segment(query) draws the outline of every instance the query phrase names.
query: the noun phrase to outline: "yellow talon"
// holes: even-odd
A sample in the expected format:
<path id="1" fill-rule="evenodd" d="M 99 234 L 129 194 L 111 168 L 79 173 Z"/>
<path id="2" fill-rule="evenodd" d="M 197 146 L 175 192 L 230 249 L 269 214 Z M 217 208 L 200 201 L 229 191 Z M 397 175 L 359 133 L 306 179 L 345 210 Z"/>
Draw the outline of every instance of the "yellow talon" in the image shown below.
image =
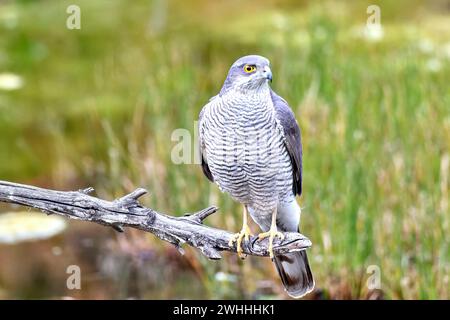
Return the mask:
<path id="1" fill-rule="evenodd" d="M 243 259 L 245 256 L 243 253 L 242 244 L 242 240 L 244 239 L 249 242 L 249 237 L 252 235 L 248 226 L 244 226 L 240 232 L 233 235 L 229 241 L 229 245 L 232 246 L 236 241 L 237 252 L 239 257 Z"/>
<path id="2" fill-rule="evenodd" d="M 269 245 L 268 249 L 270 258 L 272 259 L 274 258 L 273 247 L 273 241 L 275 237 L 279 237 L 281 241 L 282 240 L 284 239 L 284 234 L 280 232 L 278 232 L 276 228 L 274 229 L 271 228 L 268 232 L 260 233 L 258 236 L 259 240 L 261 240 L 268 237 L 269 239 Z"/>
<path id="3" fill-rule="evenodd" d="M 233 235 L 229 241 L 229 246 L 234 246 L 232 245 L 236 242 L 237 251 L 238 255 L 241 259 L 245 259 L 245 254 L 243 254 L 242 244 L 242 240 L 244 239 L 249 242 L 249 237 L 252 235 L 247 223 L 247 211 L 245 205 L 244 207 L 243 222 L 243 226 L 240 232 L 237 233 Z"/>
<path id="4" fill-rule="evenodd" d="M 275 237 L 279 237 L 281 241 L 285 238 L 284 234 L 280 232 L 278 232 L 276 224 L 276 210 L 275 210 L 272 216 L 272 221 L 271 226 L 269 231 L 261 233 L 258 236 L 259 240 L 261 240 L 268 237 L 269 239 L 269 245 L 268 249 L 270 258 L 272 259 L 274 258 L 273 247 L 273 241 Z"/>

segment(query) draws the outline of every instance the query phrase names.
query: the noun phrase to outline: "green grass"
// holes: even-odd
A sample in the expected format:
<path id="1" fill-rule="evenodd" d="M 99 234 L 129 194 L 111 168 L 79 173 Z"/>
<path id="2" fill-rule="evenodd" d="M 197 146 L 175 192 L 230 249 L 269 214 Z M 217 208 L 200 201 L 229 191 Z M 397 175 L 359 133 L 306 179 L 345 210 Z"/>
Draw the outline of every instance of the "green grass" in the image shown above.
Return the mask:
<path id="1" fill-rule="evenodd" d="M 439 1 L 380 1 L 384 37 L 376 43 L 359 35 L 365 25 L 367 2 L 358 2 L 258 1 L 245 3 L 200 1 L 169 3 L 167 22 L 159 31 L 155 31 L 155 1 L 84 1 L 77 1 L 82 11 L 82 30 L 65 29 L 66 9 L 70 1 L 21 1 L 0 3 L 0 72 L 13 72 L 23 77 L 25 84 L 20 90 L 0 93 L 0 179 L 71 189 L 92 185 L 100 196 L 111 198 L 140 186 L 148 188 L 152 194 L 145 203 L 162 211 L 177 214 L 194 211 L 213 204 L 221 208 L 220 213 L 208 219 L 209 225 L 234 230 L 239 229 L 241 208 L 206 181 L 197 165 L 174 165 L 171 160 L 171 132 L 179 127 L 192 131 L 200 109 L 220 88 L 230 64 L 241 55 L 255 52 L 271 59 L 274 76 L 273 88 L 289 102 L 301 126 L 304 146 L 304 193 L 300 200 L 303 207 L 302 232 L 314 242 L 309 254 L 317 285 L 328 298 L 364 298 L 368 295 L 366 270 L 372 264 L 380 267 L 383 297 L 392 299 L 415 298 L 449 298 L 449 242 L 450 70 L 450 15 L 439 7 Z M 200 282 L 199 298 L 252 298 L 260 280 L 276 277 L 269 262 L 254 258 L 242 263 L 229 254 L 220 262 L 208 261 L 190 250 L 188 260 L 196 264 L 197 275 L 178 284 Z M 218 271 L 237 274 L 240 285 L 220 283 L 214 277 Z M 154 290 L 142 293 L 142 297 L 186 296 L 183 290 L 158 295 Z M 165 251 L 168 247 L 153 238 L 148 245 Z"/>

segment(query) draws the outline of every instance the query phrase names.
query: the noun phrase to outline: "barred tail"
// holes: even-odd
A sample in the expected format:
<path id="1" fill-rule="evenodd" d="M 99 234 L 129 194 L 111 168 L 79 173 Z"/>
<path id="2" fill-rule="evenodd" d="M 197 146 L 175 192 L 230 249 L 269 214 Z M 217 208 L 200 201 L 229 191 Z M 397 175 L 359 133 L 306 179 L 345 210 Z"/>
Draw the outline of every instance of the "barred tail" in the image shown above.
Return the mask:
<path id="1" fill-rule="evenodd" d="M 306 251 L 302 250 L 303 251 L 293 252 L 282 255 L 275 256 L 274 261 L 277 270 L 280 276 L 282 282 L 288 294 L 294 298 L 300 298 L 313 290 L 314 286 L 314 279 L 309 264 Z"/>

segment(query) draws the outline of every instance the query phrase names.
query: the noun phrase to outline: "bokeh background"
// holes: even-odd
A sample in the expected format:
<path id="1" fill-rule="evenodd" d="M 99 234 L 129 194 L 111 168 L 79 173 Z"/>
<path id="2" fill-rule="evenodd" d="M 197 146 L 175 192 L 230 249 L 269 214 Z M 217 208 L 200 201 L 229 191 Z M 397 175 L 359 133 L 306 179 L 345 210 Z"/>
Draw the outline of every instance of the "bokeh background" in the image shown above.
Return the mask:
<path id="1" fill-rule="evenodd" d="M 202 106 L 219 91 L 228 68 L 237 57 L 255 52 L 271 59 L 274 76 L 272 87 L 290 103 L 302 128 L 304 151 L 304 192 L 299 201 L 303 208 L 302 231 L 314 242 L 309 254 L 317 288 L 307 299 L 450 299 L 449 271 L 450 70 L 450 1 L 408 1 L 211 1 L 141 0 L 0 1 L 0 179 L 69 191 L 92 186 L 100 198 L 113 199 L 142 186 L 151 192 L 142 203 L 160 211 L 180 215 L 217 204 L 221 211 L 206 220 L 209 225 L 235 231 L 240 229 L 242 208 L 208 182 L 197 165 L 175 165 L 171 160 L 173 130 L 183 127 L 194 133 L 194 123 Z M 226 252 L 222 261 L 209 261 L 191 247 L 183 257 L 173 247 L 145 233 L 128 229 L 124 234 L 87 222 L 46 220 L 14 206 L 0 204 L 0 298 L 90 298 L 156 298 L 235 298 L 239 299 L 286 298 L 269 259 L 249 257 L 245 262 Z M 82 273 L 82 290 L 68 290 L 66 284 L 68 265 L 79 265 Z M 71 3 L 81 7 L 81 30 L 66 29 L 67 8 Z M 367 8 L 372 3 L 381 8 L 381 28 L 366 30 Z M 381 289 L 369 289 L 367 282 L 373 270 L 380 270 Z"/>

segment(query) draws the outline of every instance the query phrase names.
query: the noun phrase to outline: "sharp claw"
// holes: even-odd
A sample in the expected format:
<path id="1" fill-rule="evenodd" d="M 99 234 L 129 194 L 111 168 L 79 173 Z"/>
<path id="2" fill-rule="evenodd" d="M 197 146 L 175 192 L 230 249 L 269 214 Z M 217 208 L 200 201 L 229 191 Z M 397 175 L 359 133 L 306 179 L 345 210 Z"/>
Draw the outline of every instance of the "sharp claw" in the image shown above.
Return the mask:
<path id="1" fill-rule="evenodd" d="M 274 258 L 273 247 L 273 241 L 275 237 L 279 237 L 281 241 L 285 237 L 283 233 L 279 232 L 275 229 L 275 230 L 272 229 L 267 232 L 261 233 L 258 235 L 258 239 L 261 240 L 268 237 L 269 239 L 269 245 L 268 249 L 269 253 L 269 257 L 272 259 Z"/>
<path id="2" fill-rule="evenodd" d="M 242 244 L 242 240 L 249 241 L 251 233 L 248 227 L 244 227 L 239 233 L 234 234 L 228 242 L 229 246 L 233 246 L 233 245 L 236 241 L 236 245 L 238 256 L 242 259 L 243 259 L 247 256 L 243 253 Z"/>

